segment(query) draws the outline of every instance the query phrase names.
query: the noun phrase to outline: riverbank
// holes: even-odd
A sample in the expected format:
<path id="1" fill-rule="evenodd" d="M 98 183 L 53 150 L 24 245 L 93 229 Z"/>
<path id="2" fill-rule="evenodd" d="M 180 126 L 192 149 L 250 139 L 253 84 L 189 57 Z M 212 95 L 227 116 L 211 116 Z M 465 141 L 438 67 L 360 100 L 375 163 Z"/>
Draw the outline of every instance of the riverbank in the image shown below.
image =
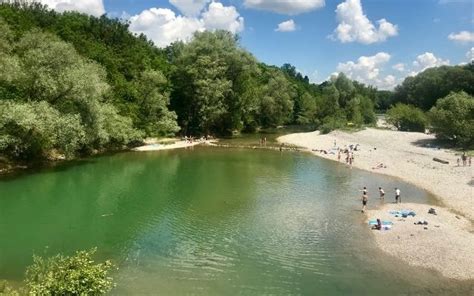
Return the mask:
<path id="1" fill-rule="evenodd" d="M 148 151 L 155 151 L 168 150 L 186 148 L 192 147 L 200 144 L 207 143 L 209 142 L 207 141 L 192 141 L 194 142 L 187 141 L 182 140 L 171 143 L 154 143 L 150 142 L 145 145 L 133 148 L 132 151 L 141 151 L 139 152 Z"/>
<path id="2" fill-rule="evenodd" d="M 439 272 L 444 276 L 452 279 L 463 280 L 474 279 L 474 253 L 472 249 L 474 245 L 474 235 L 471 231 L 473 226 L 470 221 L 443 208 L 435 207 L 436 215 L 427 213 L 432 206 L 427 205 L 408 203 L 399 204 L 389 203 L 377 209 L 366 211 L 368 220 L 380 219 L 384 221 L 390 221 L 394 223 L 390 230 L 372 230 L 376 242 L 381 250 L 402 260 L 411 265 L 433 269 Z M 390 211 L 412 210 L 416 213 L 415 217 L 409 216 L 405 218 L 393 216 Z M 414 224 L 419 221 L 427 221 L 427 225 Z"/>
<path id="3" fill-rule="evenodd" d="M 445 206 L 465 216 L 474 222 L 474 181 L 473 177 L 474 167 L 466 166 L 457 166 L 458 153 L 451 150 L 425 146 L 434 140 L 434 136 L 421 133 L 403 132 L 369 128 L 357 132 L 351 133 L 340 131 L 334 131 L 324 136 L 316 132 L 291 134 L 277 138 L 281 142 L 296 145 L 304 148 L 318 156 L 337 161 L 337 154 L 324 154 L 320 150 L 327 151 L 334 147 L 334 143 L 341 148 L 351 145 L 359 144 L 359 150 L 354 152 L 355 160 L 353 166 L 362 169 L 373 172 L 397 177 L 405 181 L 416 185 L 436 195 Z M 449 165 L 433 161 L 433 157 L 449 161 Z M 387 196 L 393 198 L 394 194 L 393 189 L 386 189 Z M 383 163 L 383 168 L 373 168 L 378 164 Z M 341 166 L 344 162 L 345 154 L 341 155 Z M 408 195 L 404 200 L 409 201 Z"/>
<path id="4" fill-rule="evenodd" d="M 371 128 L 353 133 L 337 131 L 322 136 L 317 132 L 293 134 L 280 137 L 278 141 L 303 147 L 318 156 L 337 161 L 337 154 L 323 153 L 330 152 L 334 146 L 342 148 L 346 146 L 360 144 L 354 154 L 355 160 L 353 166 L 364 170 L 396 177 L 416 185 L 434 194 L 441 202 L 444 207 L 435 207 L 438 215 L 428 214 L 429 205 L 404 203 L 410 201 L 410 196 L 403 196 L 403 205 L 387 204 L 379 209 L 370 209 L 367 213 L 367 219 L 378 219 L 394 221 L 394 227 L 388 231 L 374 231 L 375 241 L 382 250 L 412 265 L 432 268 L 448 278 L 463 280 L 474 279 L 474 253 L 471 248 L 474 244 L 474 234 L 473 230 L 474 210 L 473 166 L 457 166 L 458 153 L 452 150 L 435 148 L 426 145 L 434 140 L 434 136 L 421 133 L 412 133 Z M 388 211 L 410 209 L 417 213 L 417 217 L 396 218 Z M 391 189 L 386 189 L 386 201 L 392 202 L 394 194 Z M 429 224 L 425 226 L 413 224 L 420 220 L 427 220 Z M 433 161 L 433 158 L 445 160 L 450 164 Z M 341 154 L 341 165 L 345 165 L 345 155 Z M 379 193 L 372 193 L 369 197 L 373 200 Z M 374 168 L 380 163 L 384 164 L 379 168 Z"/>

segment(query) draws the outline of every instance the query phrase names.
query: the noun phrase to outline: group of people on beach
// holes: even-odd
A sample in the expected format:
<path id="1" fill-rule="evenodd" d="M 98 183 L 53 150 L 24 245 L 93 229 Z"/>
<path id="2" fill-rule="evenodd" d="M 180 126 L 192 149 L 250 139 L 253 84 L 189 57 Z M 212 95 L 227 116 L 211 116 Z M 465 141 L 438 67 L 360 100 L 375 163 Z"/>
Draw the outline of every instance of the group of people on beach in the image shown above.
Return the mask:
<path id="1" fill-rule="evenodd" d="M 212 139 L 213 137 L 210 135 L 201 136 L 200 138 L 196 138 L 192 136 L 188 136 L 186 134 L 182 140 L 187 144 L 193 144 L 195 142 L 202 142 L 207 141 Z"/>
<path id="2" fill-rule="evenodd" d="M 361 212 L 365 212 L 365 210 L 366 210 L 369 197 L 368 196 L 368 192 L 367 187 L 363 187 L 362 192 L 362 208 Z M 400 189 L 396 187 L 395 190 L 395 203 L 401 203 L 401 193 Z M 384 201 L 385 193 L 384 189 L 381 187 L 378 188 L 380 199 Z"/>
<path id="3" fill-rule="evenodd" d="M 462 164 L 463 166 L 467 166 L 467 165 L 471 166 L 472 162 L 472 158 L 471 156 L 467 156 L 465 152 L 464 151 L 460 158 L 457 158 L 457 166 L 460 166 L 460 163 L 462 159 Z"/>
<path id="4" fill-rule="evenodd" d="M 343 152 L 346 156 L 345 159 L 346 165 L 348 165 L 351 169 L 355 159 L 354 155 L 354 151 L 357 151 L 359 148 L 359 144 L 353 145 L 352 144 L 347 147 L 346 145 L 343 149 L 337 148 L 337 157 L 338 161 L 341 161 L 342 154 Z M 336 147 L 336 141 L 334 141 L 334 147 Z"/>

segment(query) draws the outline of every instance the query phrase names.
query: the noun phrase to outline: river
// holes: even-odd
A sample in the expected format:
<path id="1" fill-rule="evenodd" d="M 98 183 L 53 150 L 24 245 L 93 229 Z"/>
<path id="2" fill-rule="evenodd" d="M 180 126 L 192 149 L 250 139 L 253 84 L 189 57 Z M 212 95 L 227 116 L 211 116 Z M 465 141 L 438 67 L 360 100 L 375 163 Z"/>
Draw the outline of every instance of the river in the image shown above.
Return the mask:
<path id="1" fill-rule="evenodd" d="M 183 150 L 140 153 L 131 152 L 92 158 L 86 160 L 0 179 L 0 277 L 12 281 L 21 281 L 27 265 L 31 264 L 33 254 L 48 256 L 58 253 L 70 254 L 77 250 L 97 247 L 97 259 L 111 258 L 120 268 L 112 274 L 118 285 L 112 294 L 211 295 L 336 295 L 465 294 L 469 285 L 449 280 L 432 271 L 408 266 L 377 249 L 361 213 L 360 188 L 367 186 L 369 190 L 369 207 L 378 206 L 377 189 L 381 185 L 389 193 L 385 200 L 391 201 L 393 188 L 400 187 L 407 201 L 435 203 L 434 197 L 421 189 L 396 179 L 346 167 L 305 153 L 244 149 L 197 147 Z"/>

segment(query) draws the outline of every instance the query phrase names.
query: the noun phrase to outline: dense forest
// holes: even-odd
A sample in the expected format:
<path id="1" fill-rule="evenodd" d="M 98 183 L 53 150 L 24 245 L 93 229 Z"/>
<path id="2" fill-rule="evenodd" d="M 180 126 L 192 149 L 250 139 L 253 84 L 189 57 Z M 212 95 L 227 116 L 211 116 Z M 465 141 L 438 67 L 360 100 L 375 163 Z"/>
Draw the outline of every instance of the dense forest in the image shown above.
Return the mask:
<path id="1" fill-rule="evenodd" d="M 372 125 L 376 122 L 375 110 L 385 110 L 397 103 L 410 104 L 428 110 L 441 98 L 453 91 L 463 91 L 473 95 L 473 65 L 429 69 L 415 77 L 409 77 L 394 92 L 384 91 L 350 80 L 342 73 L 319 85 L 313 84 L 290 64 L 277 67 L 264 64 L 239 45 L 239 37 L 225 31 L 199 32 L 187 43 L 177 42 L 163 49 L 157 47 L 143 35 L 138 36 L 131 33 L 126 22 L 104 16 L 99 18 L 74 12 L 57 13 L 40 4 L 0 4 L 0 153 L 8 159 L 25 161 L 58 157 L 73 158 L 78 155 L 86 155 L 99 150 L 119 148 L 140 143 L 146 137 L 174 135 L 230 135 L 242 132 L 253 132 L 263 128 L 294 124 L 311 126 L 325 132 L 348 126 Z"/>

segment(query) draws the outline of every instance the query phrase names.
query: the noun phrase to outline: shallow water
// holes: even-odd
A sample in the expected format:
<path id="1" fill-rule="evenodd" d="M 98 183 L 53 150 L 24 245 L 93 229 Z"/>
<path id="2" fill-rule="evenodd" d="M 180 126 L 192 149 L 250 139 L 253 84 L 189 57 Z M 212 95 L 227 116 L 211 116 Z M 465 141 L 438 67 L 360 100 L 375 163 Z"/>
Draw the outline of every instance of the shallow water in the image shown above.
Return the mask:
<path id="1" fill-rule="evenodd" d="M 433 271 L 408 266 L 381 252 L 376 248 L 360 210 L 359 188 L 369 187 L 369 208 L 379 204 L 376 194 L 379 184 L 388 192 L 386 200 L 391 202 L 393 187 L 400 187 L 407 202 L 434 202 L 434 198 L 425 191 L 396 179 L 372 174 L 301 153 L 196 147 L 192 149 L 143 153 L 127 153 L 90 159 L 86 161 L 0 180 L 0 278 L 20 280 L 33 254 L 49 255 L 61 252 L 69 254 L 76 250 L 98 246 L 98 258 L 112 258 L 120 268 L 114 275 L 118 285 L 113 294 L 212 295 L 260 295 L 264 294 L 325 295 L 387 295 L 436 294 L 465 295 L 472 292 L 472 282 L 458 282 L 445 279 Z"/>

